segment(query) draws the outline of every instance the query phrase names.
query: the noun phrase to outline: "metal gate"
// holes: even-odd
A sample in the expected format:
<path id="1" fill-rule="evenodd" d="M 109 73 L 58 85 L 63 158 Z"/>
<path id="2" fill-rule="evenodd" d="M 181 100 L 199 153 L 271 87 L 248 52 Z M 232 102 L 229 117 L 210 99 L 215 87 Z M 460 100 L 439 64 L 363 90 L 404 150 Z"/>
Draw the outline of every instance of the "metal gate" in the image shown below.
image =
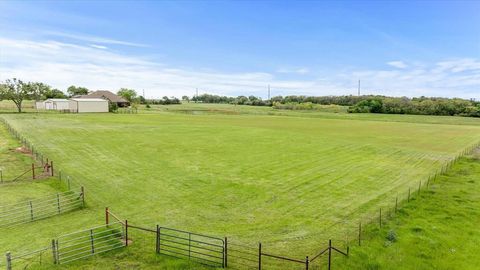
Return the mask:
<path id="1" fill-rule="evenodd" d="M 97 254 L 124 247 L 126 245 L 125 236 L 125 226 L 119 222 L 100 226 L 81 231 L 60 236 L 57 240 L 52 241 L 52 245 L 54 252 L 54 256 L 56 264 L 64 264 L 73 261 L 92 256 Z"/>

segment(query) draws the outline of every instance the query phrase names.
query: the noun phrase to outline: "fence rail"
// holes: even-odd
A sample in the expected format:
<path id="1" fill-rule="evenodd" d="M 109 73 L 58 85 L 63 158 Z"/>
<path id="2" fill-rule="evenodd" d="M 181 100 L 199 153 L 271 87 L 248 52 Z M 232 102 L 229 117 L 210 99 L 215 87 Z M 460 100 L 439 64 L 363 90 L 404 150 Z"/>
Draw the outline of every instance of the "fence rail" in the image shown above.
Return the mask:
<path id="1" fill-rule="evenodd" d="M 69 191 L 21 202 L 13 204 L 0 206 L 0 227 L 7 227 L 30 222 L 52 216 L 67 212 L 84 207 L 85 203 L 84 190 L 82 187 L 80 192 Z"/>
<path id="2" fill-rule="evenodd" d="M 127 245 L 125 228 L 122 223 L 117 222 L 96 227 L 81 231 L 63 235 L 52 241 L 52 245 L 54 262 L 58 264 L 66 264 L 70 262 L 89 257 L 102 253 L 121 248 Z"/>

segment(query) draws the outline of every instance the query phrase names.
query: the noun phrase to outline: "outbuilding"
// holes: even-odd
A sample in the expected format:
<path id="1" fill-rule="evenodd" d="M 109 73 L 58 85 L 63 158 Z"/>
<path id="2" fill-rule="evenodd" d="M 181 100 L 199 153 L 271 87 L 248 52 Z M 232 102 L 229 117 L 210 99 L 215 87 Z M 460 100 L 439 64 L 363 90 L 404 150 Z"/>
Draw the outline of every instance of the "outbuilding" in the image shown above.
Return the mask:
<path id="1" fill-rule="evenodd" d="M 103 99 L 99 98 L 73 98 L 69 100 L 69 107 L 71 112 L 78 113 L 103 112 L 108 112 L 109 110 L 109 105 L 108 100 Z"/>
<path id="2" fill-rule="evenodd" d="M 36 102 L 36 107 L 37 109 L 50 110 L 69 110 L 69 101 L 66 99 L 46 99 L 48 100 Z"/>

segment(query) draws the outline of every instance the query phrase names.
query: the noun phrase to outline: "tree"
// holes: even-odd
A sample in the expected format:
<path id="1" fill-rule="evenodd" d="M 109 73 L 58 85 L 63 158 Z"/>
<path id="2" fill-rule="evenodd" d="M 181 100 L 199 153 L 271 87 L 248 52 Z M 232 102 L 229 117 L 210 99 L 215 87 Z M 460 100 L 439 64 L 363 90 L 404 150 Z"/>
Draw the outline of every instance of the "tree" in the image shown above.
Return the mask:
<path id="1" fill-rule="evenodd" d="M 117 92 L 117 96 L 118 95 L 122 97 L 127 100 L 127 101 L 132 102 L 136 99 L 137 95 L 137 93 L 134 89 L 122 88 Z"/>
<path id="2" fill-rule="evenodd" d="M 18 112 L 22 112 L 22 104 L 23 100 L 28 99 L 34 98 L 36 94 L 34 84 L 30 83 L 27 84 L 20 80 L 14 78 L 11 80 L 9 79 L 5 81 L 5 83 L 0 86 L 0 99 L 5 99 L 12 100 L 15 104 L 17 106 Z"/>
<path id="3" fill-rule="evenodd" d="M 185 95 L 183 97 L 182 95 L 182 100 L 187 101 L 189 104 L 190 100 L 189 97 Z"/>
<path id="4" fill-rule="evenodd" d="M 84 87 L 78 87 L 71 85 L 73 86 L 68 87 L 67 92 L 70 96 L 83 95 L 87 95 L 89 91 L 90 90 Z"/>
<path id="5" fill-rule="evenodd" d="M 44 97 L 47 98 L 66 98 L 67 96 L 61 91 L 57 89 L 50 89 L 44 93 Z"/>

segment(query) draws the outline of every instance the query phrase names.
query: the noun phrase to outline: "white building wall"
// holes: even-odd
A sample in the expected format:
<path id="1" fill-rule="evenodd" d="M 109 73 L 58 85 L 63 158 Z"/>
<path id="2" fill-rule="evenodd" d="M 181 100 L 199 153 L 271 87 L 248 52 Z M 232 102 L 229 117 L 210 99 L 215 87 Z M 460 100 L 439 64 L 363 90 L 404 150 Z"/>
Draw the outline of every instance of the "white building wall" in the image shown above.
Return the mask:
<path id="1" fill-rule="evenodd" d="M 104 100 L 105 101 L 80 101 L 76 104 L 78 104 L 78 113 L 95 112 L 108 112 L 108 101 Z"/>

